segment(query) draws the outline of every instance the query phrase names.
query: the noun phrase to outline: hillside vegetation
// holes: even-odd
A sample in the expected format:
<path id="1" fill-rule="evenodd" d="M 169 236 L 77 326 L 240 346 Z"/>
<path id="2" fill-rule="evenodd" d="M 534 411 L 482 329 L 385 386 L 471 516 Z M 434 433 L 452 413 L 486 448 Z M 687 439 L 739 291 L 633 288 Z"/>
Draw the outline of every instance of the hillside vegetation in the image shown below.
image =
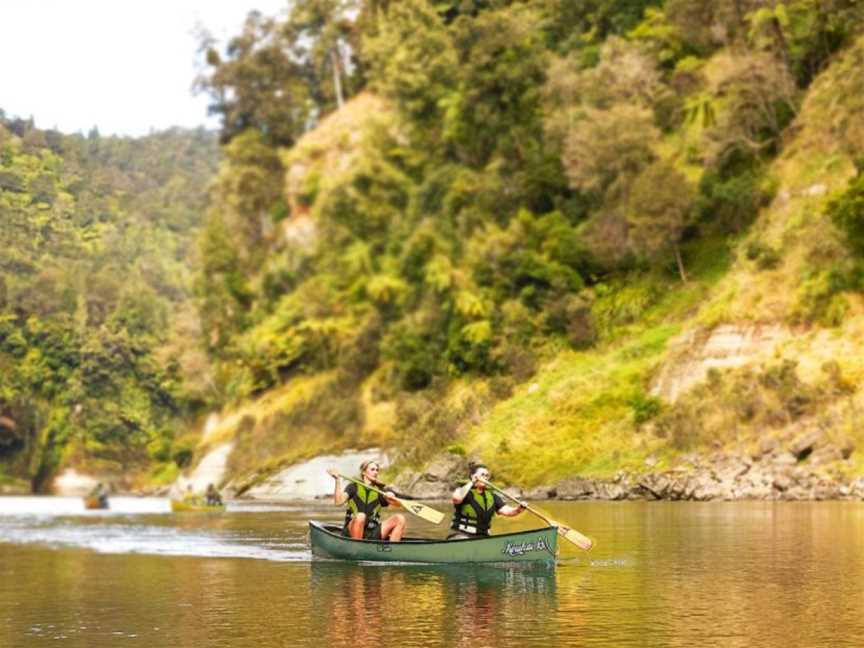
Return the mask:
<path id="1" fill-rule="evenodd" d="M 204 36 L 204 72 L 196 82 L 221 120 L 221 160 L 206 207 L 183 192 L 196 182 L 159 184 L 165 205 L 188 205 L 155 228 L 156 238 L 86 233 L 89 222 L 51 236 L 50 245 L 143 245 L 122 253 L 141 260 L 117 294 L 133 293 L 92 319 L 80 283 L 65 291 L 61 338 L 81 329 L 104 331 L 89 343 L 103 345 L 124 330 L 136 358 L 106 374 L 105 418 L 78 419 L 68 385 L 94 388 L 83 360 L 69 361 L 60 392 L 13 388 L 33 396 L 16 412 L 57 412 L 58 426 L 33 423 L 44 445 L 80 434 L 90 458 L 133 449 L 166 480 L 189 461 L 195 427 L 179 437 L 177 420 L 207 406 L 222 410 L 195 450 L 196 459 L 223 441 L 234 441 L 227 478 L 240 490 L 281 466 L 326 451 L 377 445 L 389 448 L 398 468 L 417 468 L 444 451 L 483 457 L 503 479 L 526 486 L 554 483 L 577 473 L 598 477 L 674 467 L 686 457 L 729 451 L 745 453 L 819 430 L 834 450 L 826 469 L 853 474 L 863 468 L 857 413 L 864 404 L 864 308 L 864 119 L 864 5 L 857 0 L 588 0 L 303 0 L 275 19 L 254 12 L 225 48 Z M 3 141 L 19 186 L 0 195 L 21 213 L 31 241 L 41 241 L 36 226 L 79 195 L 47 151 L 25 157 L 26 137 L 7 130 Z M 21 349 L 0 336 L 18 374 L 47 356 L 29 310 L 20 307 L 4 321 L 28 341 Z M 168 277 L 165 252 L 197 236 L 194 305 Z M 140 213 L 116 184 L 103 197 L 112 215 Z M 14 294 L 19 302 L 38 277 L 16 268 Z M 56 202 L 39 200 L 37 178 L 49 174 Z M 55 248 L 56 259 L 94 258 L 73 252 Z M 194 353 L 197 318 L 204 357 Z M 94 279 L 112 264 L 87 265 Z M 174 318 L 158 315 L 167 303 L 176 305 Z M 158 264 L 145 248 L 157 238 Z"/>
<path id="2" fill-rule="evenodd" d="M 558 0 L 466 2 L 304 2 L 282 21 L 253 16 L 226 56 L 211 49 L 203 85 L 218 100 L 229 87 L 234 101 L 213 103 L 224 116 L 225 159 L 206 227 L 203 320 L 227 409 L 243 404 L 243 425 L 227 424 L 219 438 L 237 435 L 247 445 L 266 444 L 269 468 L 324 449 L 381 443 L 398 449 L 401 465 L 418 465 L 445 449 L 483 456 L 509 479 L 536 485 L 579 472 L 601 476 L 666 463 L 683 453 L 749 445 L 817 423 L 845 444 L 860 442 L 852 422 L 861 384 L 861 181 L 854 163 L 863 154 L 861 62 L 864 7 L 851 0 L 727 0 L 711 3 L 688 0 L 571 3 Z M 698 361 L 699 343 L 682 347 L 680 339 L 707 339 L 720 324 L 736 327 L 778 326 L 783 341 L 740 368 L 714 369 L 671 401 L 657 387 L 661 371 Z M 277 97 L 290 95 L 312 111 L 292 123 L 273 111 Z M 276 75 L 277 55 L 293 44 L 303 49 L 294 74 Z M 262 461 L 239 453 L 232 465 L 236 475 L 249 475 Z M 313 133 L 303 134 L 310 116 L 320 121 Z"/>
<path id="3" fill-rule="evenodd" d="M 207 358 L 200 350 L 198 319 L 191 298 L 191 258 L 205 203 L 205 189 L 219 162 L 216 137 L 205 132 L 167 131 L 136 140 L 102 136 L 94 129 L 87 137 L 40 130 L 27 120 L 5 118 L 0 112 L 0 484 L 42 491 L 60 468 L 70 466 L 133 483 L 177 474 L 177 460 L 188 462 L 192 452 L 175 444 L 195 412 L 215 395 L 206 382 Z"/>

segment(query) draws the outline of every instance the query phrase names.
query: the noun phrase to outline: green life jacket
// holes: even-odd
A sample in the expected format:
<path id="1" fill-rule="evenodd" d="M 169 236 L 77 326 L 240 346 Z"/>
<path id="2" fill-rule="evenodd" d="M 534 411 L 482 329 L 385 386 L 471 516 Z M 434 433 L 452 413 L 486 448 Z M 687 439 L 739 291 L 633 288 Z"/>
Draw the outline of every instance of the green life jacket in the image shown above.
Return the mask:
<path id="1" fill-rule="evenodd" d="M 360 513 L 366 513 L 366 526 L 380 524 L 380 515 L 382 506 L 381 501 L 381 496 L 375 491 L 361 484 L 354 484 L 356 488 L 355 494 L 349 497 L 347 504 L 345 523 L 346 528 L 354 516 Z"/>
<path id="2" fill-rule="evenodd" d="M 451 529 L 456 531 L 473 535 L 489 535 L 492 518 L 496 514 L 494 496 L 488 489 L 481 494 L 476 488 L 472 488 L 460 504 L 454 505 L 455 509 Z"/>

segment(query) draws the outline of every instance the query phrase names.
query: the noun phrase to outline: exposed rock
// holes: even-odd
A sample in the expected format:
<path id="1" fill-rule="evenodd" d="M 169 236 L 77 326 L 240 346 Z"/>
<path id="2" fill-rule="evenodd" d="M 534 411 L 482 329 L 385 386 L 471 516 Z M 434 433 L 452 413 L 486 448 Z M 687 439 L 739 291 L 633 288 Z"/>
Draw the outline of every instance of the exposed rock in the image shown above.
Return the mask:
<path id="1" fill-rule="evenodd" d="M 790 453 L 784 452 L 777 455 L 772 456 L 771 461 L 772 464 L 777 467 L 792 466 L 796 465 L 798 460 L 797 460 L 796 456 Z"/>
<path id="2" fill-rule="evenodd" d="M 799 461 L 807 458 L 822 441 L 824 436 L 820 430 L 815 430 L 805 434 L 797 439 L 789 446 L 788 450 Z"/>
<path id="3" fill-rule="evenodd" d="M 406 470 L 395 479 L 392 486 L 398 490 L 422 499 L 447 499 L 451 496 L 452 492 L 468 475 L 468 459 L 460 455 L 449 453 L 443 453 L 432 460 L 420 471 Z"/>
<path id="4" fill-rule="evenodd" d="M 843 460 L 849 456 L 844 456 L 843 450 L 835 445 L 830 443 L 816 449 L 809 457 L 809 462 L 814 465 L 821 465 Z"/>
<path id="5" fill-rule="evenodd" d="M 628 492 L 626 484 L 601 482 L 596 484 L 596 498 L 603 500 L 621 500 L 626 499 Z"/>
<path id="6" fill-rule="evenodd" d="M 664 499 L 670 487 L 670 480 L 664 475 L 649 474 L 643 476 L 638 483 L 639 487 L 645 490 L 649 495 L 655 499 Z"/>
<path id="7" fill-rule="evenodd" d="M 557 489 L 551 486 L 546 485 L 544 486 L 538 486 L 525 491 L 524 496 L 528 501 L 534 501 L 552 499 L 557 496 Z"/>
<path id="8" fill-rule="evenodd" d="M 792 481 L 788 475 L 783 474 L 779 474 L 775 476 L 772 484 L 775 489 L 781 492 L 787 491 L 792 485 Z"/>
<path id="9" fill-rule="evenodd" d="M 651 394 L 670 402 L 675 402 L 679 396 L 695 384 L 705 379 L 709 370 L 713 368 L 721 369 L 738 367 L 753 363 L 773 352 L 776 346 L 792 335 L 789 330 L 780 326 L 746 326 L 722 325 L 710 330 L 692 330 L 670 343 L 671 351 L 679 360 L 666 363 L 651 388 Z"/>
<path id="10" fill-rule="evenodd" d="M 583 479 L 578 477 L 572 477 L 561 481 L 555 487 L 558 499 L 567 500 L 588 499 L 592 499 L 596 491 L 595 482 L 592 480 Z"/>
<path id="11" fill-rule="evenodd" d="M 388 458 L 381 449 L 373 448 L 361 451 L 352 450 L 338 455 L 324 455 L 286 468 L 245 492 L 243 496 L 261 499 L 301 499 L 332 495 L 334 487 L 333 479 L 326 471 L 331 467 L 348 476 L 357 476 L 359 464 L 367 460 L 374 460 L 386 465 Z"/>
<path id="12" fill-rule="evenodd" d="M 62 496 L 69 496 L 74 497 L 87 495 L 101 481 L 111 481 L 97 476 L 88 475 L 79 473 L 74 468 L 70 468 L 65 470 L 54 479 L 52 491 L 55 495 Z"/>
<path id="13" fill-rule="evenodd" d="M 757 450 L 751 456 L 755 459 L 760 459 L 779 450 L 780 442 L 774 437 L 766 437 L 761 439 Z"/>

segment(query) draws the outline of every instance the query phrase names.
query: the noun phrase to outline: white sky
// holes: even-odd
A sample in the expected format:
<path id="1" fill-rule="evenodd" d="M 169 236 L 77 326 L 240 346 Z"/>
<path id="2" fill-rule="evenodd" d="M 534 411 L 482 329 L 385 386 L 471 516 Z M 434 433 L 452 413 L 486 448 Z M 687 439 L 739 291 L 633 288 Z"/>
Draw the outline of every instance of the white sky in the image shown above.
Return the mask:
<path id="1" fill-rule="evenodd" d="M 248 10 L 257 9 L 268 16 L 284 12 L 289 0 L 0 0 L 0 107 L 8 116 L 33 117 L 38 128 L 56 128 L 65 133 L 85 132 L 95 125 L 102 134 L 140 135 L 172 126 L 218 126 L 206 113 L 207 98 L 203 95 L 192 97 L 191 86 L 196 74 L 197 42 L 192 30 L 199 21 L 222 43 L 239 32 Z"/>

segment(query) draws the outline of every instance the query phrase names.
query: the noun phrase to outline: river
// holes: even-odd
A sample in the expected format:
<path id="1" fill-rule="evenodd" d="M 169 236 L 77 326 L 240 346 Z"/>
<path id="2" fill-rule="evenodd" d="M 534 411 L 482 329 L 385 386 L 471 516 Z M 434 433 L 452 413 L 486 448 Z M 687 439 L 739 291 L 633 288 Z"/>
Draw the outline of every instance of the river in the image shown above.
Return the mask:
<path id="1" fill-rule="evenodd" d="M 112 497 L 109 511 L 84 511 L 80 499 L 5 497 L 0 499 L 0 647 L 49 646 L 92 648 L 127 646 L 167 647 L 399 646 L 529 647 L 554 645 L 598 648 L 715 646 L 772 648 L 864 646 L 864 504 L 855 502 L 601 503 L 548 502 L 545 510 L 595 538 L 597 547 L 588 554 L 566 546 L 557 569 L 513 570 L 503 568 L 357 565 L 312 560 L 306 541 L 307 519 L 339 520 L 340 512 L 326 502 L 286 504 L 231 502 L 225 514 L 171 514 L 166 499 Z M 537 527 L 528 515 L 495 522 L 497 532 Z M 444 531 L 417 524 L 414 533 L 440 535 Z"/>

